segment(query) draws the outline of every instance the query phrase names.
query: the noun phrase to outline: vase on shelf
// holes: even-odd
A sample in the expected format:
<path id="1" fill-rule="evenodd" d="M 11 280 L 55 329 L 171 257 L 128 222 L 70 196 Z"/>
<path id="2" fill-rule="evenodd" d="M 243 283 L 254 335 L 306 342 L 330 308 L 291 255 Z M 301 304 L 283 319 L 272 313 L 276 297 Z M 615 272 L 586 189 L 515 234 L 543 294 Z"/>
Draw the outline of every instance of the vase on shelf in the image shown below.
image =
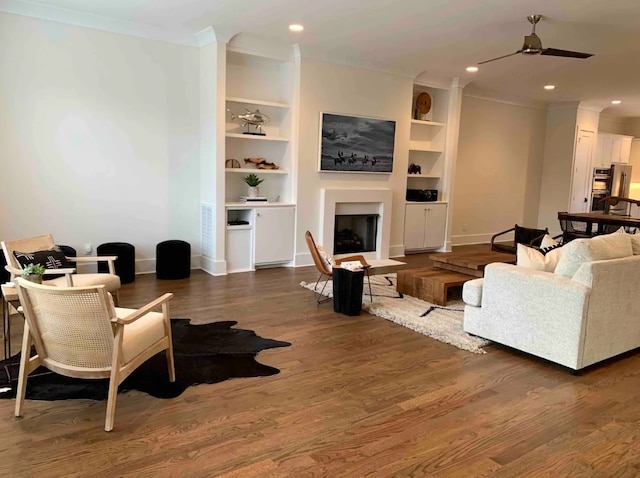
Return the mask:
<path id="1" fill-rule="evenodd" d="M 259 187 L 257 186 L 249 186 L 248 189 L 248 197 L 253 198 L 255 198 L 259 196 Z"/>

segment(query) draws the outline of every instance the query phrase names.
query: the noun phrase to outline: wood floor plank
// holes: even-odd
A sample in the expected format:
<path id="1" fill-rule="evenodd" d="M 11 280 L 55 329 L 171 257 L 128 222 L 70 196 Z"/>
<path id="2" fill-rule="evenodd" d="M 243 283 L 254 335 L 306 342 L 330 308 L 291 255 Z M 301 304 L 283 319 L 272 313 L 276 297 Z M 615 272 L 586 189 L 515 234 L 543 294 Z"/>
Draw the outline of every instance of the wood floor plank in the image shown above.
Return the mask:
<path id="1" fill-rule="evenodd" d="M 136 391 L 118 395 L 114 432 L 102 431 L 106 403 L 80 400 L 50 402 L 26 401 L 23 419 L 13 418 L 13 400 L 0 400 L 0 476 L 79 477 L 302 477 L 409 477 L 640 476 L 640 396 L 640 354 L 632 353 L 574 376 L 558 366 L 502 346 L 486 346 L 487 355 L 476 355 L 436 341 L 391 322 L 365 313 L 352 317 L 334 313 L 330 303 L 317 306 L 314 293 L 299 286 L 300 281 L 315 281 L 318 275 L 312 267 L 293 269 L 276 268 L 215 278 L 196 270 L 188 280 L 160 281 L 153 275 L 136 276 L 136 282 L 122 286 L 121 305 L 136 308 L 165 292 L 173 292 L 172 317 L 190 318 L 194 323 L 232 320 L 261 336 L 291 342 L 292 346 L 260 352 L 258 361 L 282 370 L 274 376 L 228 380 L 217 384 L 192 386 L 176 399 L 160 400 Z M 427 253 L 407 256 L 405 269 L 431 266 Z M 12 350 L 18 350 L 21 332 L 20 319 L 12 319 Z M 488 250 L 487 246 L 470 246 L 461 250 Z M 373 273 L 395 271 L 394 267 Z"/>

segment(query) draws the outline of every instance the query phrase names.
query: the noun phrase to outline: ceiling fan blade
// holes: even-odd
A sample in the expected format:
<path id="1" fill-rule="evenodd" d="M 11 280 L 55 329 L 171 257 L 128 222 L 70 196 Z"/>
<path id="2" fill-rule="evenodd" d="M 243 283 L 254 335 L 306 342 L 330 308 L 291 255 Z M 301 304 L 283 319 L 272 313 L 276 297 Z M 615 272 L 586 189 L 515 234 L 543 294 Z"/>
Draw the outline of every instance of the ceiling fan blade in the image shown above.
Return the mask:
<path id="1" fill-rule="evenodd" d="M 593 54 L 584 53 L 572 51 L 563 50 L 551 48 L 544 48 L 541 53 L 541 55 L 553 56 L 574 58 L 583 59 L 590 58 Z"/>
<path id="2" fill-rule="evenodd" d="M 499 57 L 484 61 L 477 63 L 479 64 L 483 64 L 495 61 L 501 59 L 505 58 L 518 54 L 522 53 L 522 50 L 519 50 L 514 53 L 509 54 L 505 55 Z"/>

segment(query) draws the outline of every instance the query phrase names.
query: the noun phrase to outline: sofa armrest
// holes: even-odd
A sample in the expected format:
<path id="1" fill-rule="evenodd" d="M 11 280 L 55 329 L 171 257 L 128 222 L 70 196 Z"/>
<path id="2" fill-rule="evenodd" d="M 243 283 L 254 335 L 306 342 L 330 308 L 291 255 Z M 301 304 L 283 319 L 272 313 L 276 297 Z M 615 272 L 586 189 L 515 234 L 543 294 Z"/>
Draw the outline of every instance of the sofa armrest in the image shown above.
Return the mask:
<path id="1" fill-rule="evenodd" d="M 565 277 L 546 272 L 527 269 L 508 264 L 494 263 L 486 266 L 483 284 L 481 314 L 468 321 L 466 315 L 464 326 L 465 331 L 574 368 L 579 368 L 579 358 L 584 336 L 585 322 L 590 294 L 590 288 Z"/>

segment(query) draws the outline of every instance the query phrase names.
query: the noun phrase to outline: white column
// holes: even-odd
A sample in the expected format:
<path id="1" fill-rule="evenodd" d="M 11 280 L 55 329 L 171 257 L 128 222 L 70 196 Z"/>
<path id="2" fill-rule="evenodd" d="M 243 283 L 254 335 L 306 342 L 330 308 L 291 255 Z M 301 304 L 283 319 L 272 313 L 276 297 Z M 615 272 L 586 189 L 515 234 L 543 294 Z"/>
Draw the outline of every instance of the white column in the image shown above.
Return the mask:
<path id="1" fill-rule="evenodd" d="M 202 220 L 201 226 L 202 246 L 202 269 L 213 275 L 226 275 L 225 244 L 226 222 L 225 199 L 225 145 L 226 67 L 226 42 L 217 41 L 214 30 L 210 27 L 197 35 L 201 45 L 200 52 L 200 105 L 201 185 L 200 183 Z"/>

